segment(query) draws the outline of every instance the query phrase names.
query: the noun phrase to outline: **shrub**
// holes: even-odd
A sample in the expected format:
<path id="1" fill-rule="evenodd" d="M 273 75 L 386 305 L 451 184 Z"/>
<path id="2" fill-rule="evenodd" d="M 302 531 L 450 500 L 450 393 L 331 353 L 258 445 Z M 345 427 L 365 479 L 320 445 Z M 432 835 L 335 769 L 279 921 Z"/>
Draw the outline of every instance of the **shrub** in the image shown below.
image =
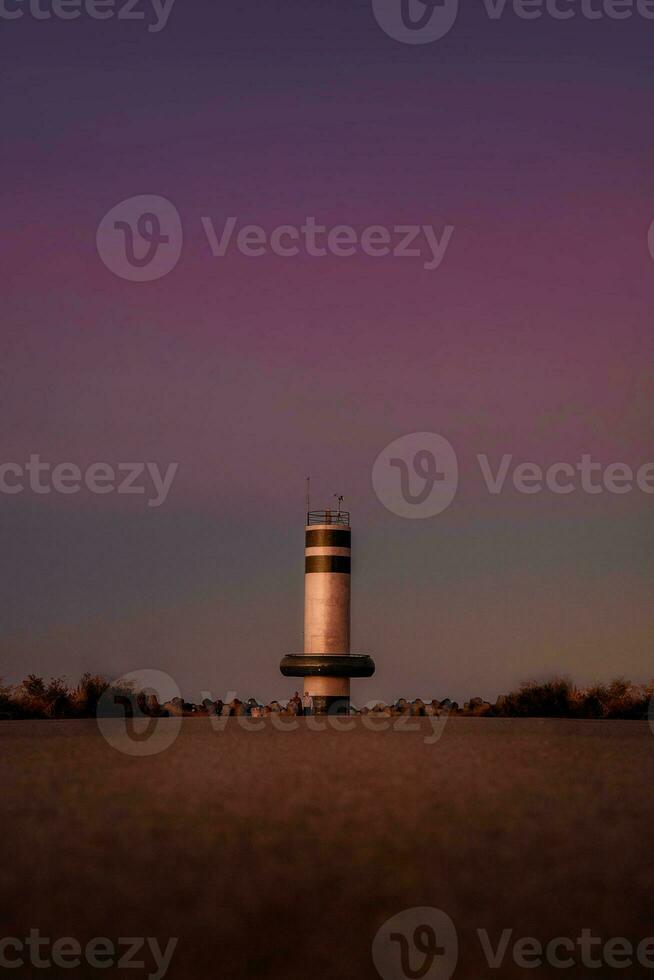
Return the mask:
<path id="1" fill-rule="evenodd" d="M 549 681 L 541 682 L 532 681 L 523 683 L 517 692 L 512 692 L 503 697 L 499 713 L 506 716 L 525 717 L 573 717 L 574 688 L 570 680 L 566 678 L 555 678 Z"/>
<path id="2" fill-rule="evenodd" d="M 73 697 L 76 709 L 76 713 L 81 717 L 95 717 L 97 713 L 97 707 L 100 699 L 109 686 L 109 683 L 106 678 L 100 675 L 95 675 L 85 672 L 80 680 L 77 687 L 73 693 Z"/>

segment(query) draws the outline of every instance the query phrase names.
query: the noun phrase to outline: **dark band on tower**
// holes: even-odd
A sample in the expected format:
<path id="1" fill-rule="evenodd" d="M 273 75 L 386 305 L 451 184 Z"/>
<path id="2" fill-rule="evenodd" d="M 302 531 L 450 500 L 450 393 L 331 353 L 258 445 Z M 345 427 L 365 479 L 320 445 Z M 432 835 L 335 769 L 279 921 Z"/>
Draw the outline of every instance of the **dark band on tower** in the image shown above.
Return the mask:
<path id="1" fill-rule="evenodd" d="M 311 528 L 306 530 L 305 537 L 305 547 L 341 547 L 349 550 L 351 547 L 351 530 L 342 528 L 337 529 L 327 528 Z"/>
<path id="2" fill-rule="evenodd" d="M 305 557 L 305 573 L 332 572 L 340 573 L 349 575 L 351 571 L 351 560 L 349 556 L 321 554 L 316 555 L 309 555 Z"/>

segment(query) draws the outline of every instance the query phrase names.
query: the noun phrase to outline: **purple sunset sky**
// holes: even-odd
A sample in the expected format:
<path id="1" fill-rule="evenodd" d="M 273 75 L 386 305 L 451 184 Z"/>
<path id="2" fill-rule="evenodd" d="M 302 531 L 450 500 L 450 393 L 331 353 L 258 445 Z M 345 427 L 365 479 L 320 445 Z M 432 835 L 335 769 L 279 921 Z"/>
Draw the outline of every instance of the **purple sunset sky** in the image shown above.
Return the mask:
<path id="1" fill-rule="evenodd" d="M 150 510 L 139 496 L 1 494 L 3 602 L 0 675 L 13 682 L 31 672 L 75 678 L 86 669 L 114 676 L 144 666 L 168 671 L 188 698 L 204 690 L 267 698 L 294 690 L 277 672 L 281 654 L 301 651 L 304 477 L 312 474 L 315 507 L 342 491 L 354 524 L 353 651 L 373 654 L 378 674 L 355 685 L 354 702 L 377 696 L 492 697 L 523 679 L 561 672 L 583 682 L 623 675 L 642 682 L 652 677 L 654 495 L 488 495 L 475 462 L 476 453 L 547 463 L 592 457 L 635 467 L 654 458 L 654 265 L 646 239 L 654 214 L 653 116 L 654 20 L 520 20 L 511 11 L 491 22 L 480 3 L 463 5 L 453 30 L 435 44 L 405 46 L 382 32 L 365 1 L 177 0 L 164 31 L 150 34 L 142 21 L 38 21 L 30 16 L 0 23 L 4 73 L 2 185 L 2 461 L 24 463 L 33 452 L 50 462 L 178 461 L 179 473 L 165 505 Z M 200 221 L 207 215 L 220 227 L 229 215 L 270 229 L 314 215 L 323 224 L 451 224 L 455 230 L 442 266 L 430 272 L 413 259 L 211 256 Z M 371 488 L 371 465 L 387 442 L 423 429 L 444 434 L 458 451 L 460 491 L 450 509 L 430 520 L 404 520 L 384 509 Z M 163 195 L 183 218 L 184 248 L 177 268 L 156 282 L 134 283 L 117 278 L 99 259 L 94 238 L 100 218 L 119 201 L 140 194 Z"/>

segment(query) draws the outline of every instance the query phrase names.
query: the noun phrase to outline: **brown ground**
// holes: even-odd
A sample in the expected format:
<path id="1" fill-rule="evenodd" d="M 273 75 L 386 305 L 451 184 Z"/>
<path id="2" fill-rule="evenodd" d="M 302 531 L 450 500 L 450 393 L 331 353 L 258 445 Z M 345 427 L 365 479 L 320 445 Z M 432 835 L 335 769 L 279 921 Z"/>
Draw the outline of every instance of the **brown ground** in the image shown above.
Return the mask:
<path id="1" fill-rule="evenodd" d="M 371 961 L 371 940 L 389 916 L 416 905 L 445 909 L 457 926 L 460 948 L 456 980 L 526 976 L 512 961 L 491 972 L 481 956 L 476 929 L 487 928 L 494 938 L 507 926 L 520 936 L 576 938 L 585 926 L 601 937 L 626 936 L 637 941 L 654 933 L 652 870 L 654 739 L 647 723 L 452 719 L 437 744 L 425 745 L 430 720 L 421 720 L 422 732 L 362 730 L 360 720 L 353 732 L 274 731 L 244 732 L 232 718 L 223 732 L 212 732 L 208 719 L 186 720 L 174 745 L 159 754 L 136 758 L 120 754 L 103 739 L 93 721 L 0 722 L 0 766 L 5 826 L 0 877 L 3 935 L 24 936 L 33 926 L 49 937 L 139 936 L 180 937 L 167 977 L 187 980 L 258 978 L 361 980 L 377 976 Z M 6 976 L 109 977 L 115 971 L 85 969 L 10 971 Z M 592 971 L 543 968 L 525 972 L 532 976 L 589 976 Z M 593 976 L 654 976 L 654 970 L 594 970 Z M 122 974 L 137 979 L 149 971 L 130 969 Z"/>

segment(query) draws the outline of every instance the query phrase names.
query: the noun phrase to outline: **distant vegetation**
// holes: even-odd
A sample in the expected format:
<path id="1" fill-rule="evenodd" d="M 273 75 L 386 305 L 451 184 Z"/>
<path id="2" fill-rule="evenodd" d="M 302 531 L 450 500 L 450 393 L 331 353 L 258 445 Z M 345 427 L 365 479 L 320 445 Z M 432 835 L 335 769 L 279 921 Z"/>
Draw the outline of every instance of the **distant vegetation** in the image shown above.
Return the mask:
<path id="1" fill-rule="evenodd" d="M 523 683 L 518 690 L 498 699 L 491 713 L 509 717 L 554 717 L 612 719 L 640 719 L 648 717 L 649 706 L 654 696 L 654 683 L 638 686 L 622 678 L 615 679 L 607 685 L 597 684 L 584 689 L 575 687 L 567 678 L 557 678 L 546 682 L 533 682 Z"/>
<path id="2" fill-rule="evenodd" d="M 595 719 L 646 719 L 654 694 L 654 684 L 638 686 L 619 677 L 607 685 L 597 684 L 587 688 L 578 688 L 564 677 L 542 682 L 525 682 L 517 690 L 502 696 L 493 704 L 477 697 L 461 705 L 448 699 L 430 701 L 399 699 L 393 704 L 377 703 L 370 707 L 353 709 L 353 713 L 380 713 L 386 715 L 430 715 L 453 714 L 472 717 L 533 717 Z M 161 716 L 169 715 L 198 716 L 213 714 L 265 716 L 274 712 L 296 714 L 296 703 L 273 701 L 269 704 L 261 704 L 252 698 L 245 702 L 235 698 L 229 702 L 204 700 L 200 705 L 186 702 L 179 698 L 161 705 L 150 695 L 112 685 L 105 677 L 86 673 L 75 687 L 70 688 L 64 678 L 51 678 L 48 682 L 32 673 L 17 686 L 6 686 L 0 680 L 0 719 L 94 718 L 101 696 L 107 692 L 106 704 L 116 705 L 115 713 L 122 713 L 121 701 L 134 698 L 143 714 Z"/>
<path id="3" fill-rule="evenodd" d="M 51 678 L 48 682 L 34 674 L 30 674 L 17 686 L 6 686 L 0 680 L 0 718 L 31 719 L 58 718 L 90 718 L 96 716 L 97 706 L 101 696 L 109 687 L 109 682 L 102 676 L 85 673 L 76 687 L 70 689 L 64 678 Z"/>

